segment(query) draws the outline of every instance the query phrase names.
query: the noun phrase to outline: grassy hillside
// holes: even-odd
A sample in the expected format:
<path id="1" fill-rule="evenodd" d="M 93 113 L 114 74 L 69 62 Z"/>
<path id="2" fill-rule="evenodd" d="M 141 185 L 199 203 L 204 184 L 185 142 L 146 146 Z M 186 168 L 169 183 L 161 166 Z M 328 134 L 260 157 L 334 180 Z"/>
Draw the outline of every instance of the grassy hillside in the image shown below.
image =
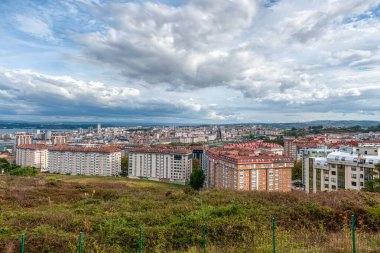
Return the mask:
<path id="1" fill-rule="evenodd" d="M 271 220 L 274 216 L 277 221 L 277 245 L 280 252 L 350 252 L 350 214 L 355 213 L 358 218 L 358 227 L 357 236 L 359 251 L 364 248 L 368 252 L 380 252 L 380 195 L 360 192 L 338 192 L 309 195 L 298 192 L 286 193 L 251 193 L 209 190 L 198 193 L 181 186 L 156 182 L 129 179 L 51 175 L 36 177 L 16 177 L 0 176 L 0 252 L 19 252 L 21 234 L 25 232 L 26 242 L 26 252 L 73 252 L 77 250 L 79 231 L 83 232 L 84 252 L 138 252 L 139 225 L 143 225 L 143 238 L 144 252 L 200 252 L 202 243 L 202 223 L 207 225 L 207 252 L 271 252 Z"/>

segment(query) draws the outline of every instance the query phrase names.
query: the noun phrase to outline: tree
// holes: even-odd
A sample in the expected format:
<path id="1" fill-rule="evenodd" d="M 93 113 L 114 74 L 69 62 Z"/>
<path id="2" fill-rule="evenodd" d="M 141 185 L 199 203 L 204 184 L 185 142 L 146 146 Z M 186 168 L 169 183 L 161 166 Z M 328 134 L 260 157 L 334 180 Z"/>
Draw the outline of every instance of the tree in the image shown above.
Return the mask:
<path id="1" fill-rule="evenodd" d="M 193 171 L 195 169 L 199 169 L 201 168 L 201 164 L 199 159 L 197 158 L 193 158 L 192 163 L 192 167 Z"/>
<path id="2" fill-rule="evenodd" d="M 198 168 L 200 169 L 194 169 L 191 174 L 190 177 L 190 183 L 189 183 L 192 188 L 196 190 L 200 190 L 203 186 L 205 180 L 205 176 L 202 169 Z"/>
<path id="3" fill-rule="evenodd" d="M 7 169 L 10 165 L 10 163 L 4 158 L 0 158 L 0 169 Z"/>
<path id="4" fill-rule="evenodd" d="M 121 158 L 121 174 L 119 175 L 124 176 L 128 176 L 129 159 L 129 158 L 127 157 L 129 156 L 125 156 Z"/>
<path id="5" fill-rule="evenodd" d="M 7 173 L 10 169 L 11 168 L 11 164 L 4 158 L 0 158 L 0 173 Z"/>
<path id="6" fill-rule="evenodd" d="M 365 187 L 363 189 L 364 191 L 371 192 L 380 192 L 380 178 L 374 178 L 374 179 L 366 181 L 365 183 Z M 375 170 L 377 170 L 380 175 L 380 164 L 376 164 L 375 166 Z"/>
<path id="7" fill-rule="evenodd" d="M 296 161 L 295 160 L 294 165 L 292 169 L 292 180 L 301 180 L 302 174 L 302 161 Z"/>

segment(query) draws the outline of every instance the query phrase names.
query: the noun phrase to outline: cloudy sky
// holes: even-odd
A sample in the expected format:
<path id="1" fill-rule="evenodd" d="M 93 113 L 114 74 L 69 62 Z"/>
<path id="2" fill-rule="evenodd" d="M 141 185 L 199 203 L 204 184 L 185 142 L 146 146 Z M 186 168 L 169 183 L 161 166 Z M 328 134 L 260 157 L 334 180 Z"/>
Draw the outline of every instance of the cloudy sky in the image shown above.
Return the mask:
<path id="1" fill-rule="evenodd" d="M 137 1 L 67 0 L 63 1 L 49 0 L 32 1 L 16 0 L 0 0 L 0 120 L 93 121 L 204 123 L 267 122 L 288 122 L 327 119 L 359 119 L 380 120 L 380 0 L 167 0 Z"/>

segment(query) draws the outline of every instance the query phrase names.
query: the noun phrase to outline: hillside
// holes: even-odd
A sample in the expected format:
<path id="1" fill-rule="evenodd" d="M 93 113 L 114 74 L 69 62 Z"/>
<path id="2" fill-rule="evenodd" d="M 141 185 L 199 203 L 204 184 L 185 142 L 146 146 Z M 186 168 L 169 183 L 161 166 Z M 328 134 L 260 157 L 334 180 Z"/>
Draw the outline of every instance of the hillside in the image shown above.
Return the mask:
<path id="1" fill-rule="evenodd" d="M 21 234 L 25 233 L 25 252 L 73 252 L 77 251 L 79 231 L 83 231 L 83 252 L 137 252 L 139 240 L 139 224 L 143 226 L 143 242 L 144 252 L 202 252 L 202 223 L 207 226 L 207 252 L 271 252 L 272 246 L 271 221 L 274 216 L 277 221 L 277 242 L 278 252 L 351 252 L 350 216 L 353 212 L 358 218 L 357 240 L 359 249 L 364 249 L 368 252 L 379 252 L 380 246 L 380 195 L 360 192 L 338 192 L 309 195 L 300 192 L 284 193 L 251 193 L 208 190 L 198 193 L 182 186 L 156 182 L 126 179 L 53 175 L 47 175 L 36 177 L 16 177 L 0 176 L 0 252 L 19 252 Z"/>

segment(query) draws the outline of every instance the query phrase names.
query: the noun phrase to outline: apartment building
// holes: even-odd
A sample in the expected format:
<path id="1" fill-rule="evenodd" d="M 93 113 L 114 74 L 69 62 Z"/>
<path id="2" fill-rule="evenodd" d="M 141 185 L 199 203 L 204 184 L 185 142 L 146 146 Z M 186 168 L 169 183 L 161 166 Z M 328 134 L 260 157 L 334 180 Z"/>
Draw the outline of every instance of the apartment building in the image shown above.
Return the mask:
<path id="1" fill-rule="evenodd" d="M 67 143 L 67 139 L 66 135 L 60 135 L 54 134 L 52 137 L 52 141 L 53 145 L 63 145 Z"/>
<path id="2" fill-rule="evenodd" d="M 16 146 L 23 145 L 33 144 L 32 143 L 33 135 L 29 133 L 22 132 L 20 133 L 16 133 Z"/>
<path id="3" fill-rule="evenodd" d="M 330 191 L 350 189 L 353 190 L 359 190 L 365 187 L 367 181 L 379 177 L 379 171 L 374 168 L 376 164 L 380 163 L 380 156 L 369 155 L 363 154 L 369 150 L 362 149 L 359 153 L 351 152 L 341 152 L 341 151 L 329 153 L 327 157 L 309 158 L 306 159 L 305 167 L 304 171 L 306 180 L 305 191 L 308 192 L 313 193 L 321 191 Z"/>
<path id="4" fill-rule="evenodd" d="M 287 157 L 273 153 L 261 152 L 259 146 L 257 149 L 251 148 L 257 144 L 252 144 L 250 148 L 244 147 L 237 145 L 235 147 L 232 145 L 224 147 L 209 149 L 206 154 L 207 166 L 207 180 L 206 184 L 208 188 L 227 189 L 242 191 L 264 191 L 271 192 L 273 191 L 286 192 L 291 190 L 291 170 L 293 166 L 293 162 L 292 158 Z"/>
<path id="5" fill-rule="evenodd" d="M 43 145 L 42 145 L 23 144 L 25 145 L 21 145 L 17 146 L 16 151 L 16 164 L 25 167 L 29 166 L 41 169 L 41 171 L 47 171 L 48 163 L 48 147 Z"/>
<path id="6" fill-rule="evenodd" d="M 16 152 L 16 164 L 24 167 L 29 166 L 39 168 L 43 171 L 48 171 L 52 173 L 79 175 L 88 175 L 111 176 L 119 175 L 121 171 L 121 150 L 115 147 L 111 146 L 84 147 L 61 145 L 56 146 L 34 145 L 22 145 L 17 147 Z"/>
<path id="7" fill-rule="evenodd" d="M 48 171 L 52 173 L 68 174 L 73 175 L 85 175 L 108 176 L 115 176 L 120 174 L 121 170 L 121 150 L 116 147 L 110 146 L 82 147 L 62 145 L 58 146 L 49 147 L 48 160 Z"/>
<path id="8" fill-rule="evenodd" d="M 136 178 L 147 178 L 147 179 L 181 183 L 185 183 L 189 180 L 192 169 L 192 150 L 181 148 L 171 148 L 163 146 L 165 147 L 160 147 L 150 148 L 152 147 L 142 148 L 130 149 L 128 154 L 129 156 L 129 177 Z"/>

